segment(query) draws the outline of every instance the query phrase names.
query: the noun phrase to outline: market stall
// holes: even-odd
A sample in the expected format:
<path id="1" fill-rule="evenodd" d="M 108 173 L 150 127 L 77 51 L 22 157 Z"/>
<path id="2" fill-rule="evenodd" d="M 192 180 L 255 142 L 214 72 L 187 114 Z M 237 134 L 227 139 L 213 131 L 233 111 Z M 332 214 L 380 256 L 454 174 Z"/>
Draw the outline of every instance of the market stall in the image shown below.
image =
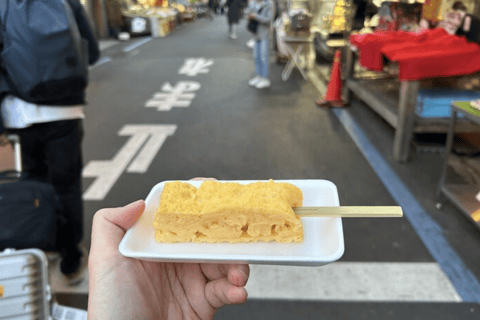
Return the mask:
<path id="1" fill-rule="evenodd" d="M 292 71 L 296 68 L 306 80 L 306 70 L 311 69 L 315 58 L 313 43 L 313 37 L 310 31 L 312 17 L 309 11 L 308 0 L 288 0 L 276 23 L 276 31 L 275 35 L 276 39 L 277 61 L 280 62 L 284 61 L 287 63 L 282 74 L 282 78 L 285 82 L 289 78 Z"/>
<path id="2" fill-rule="evenodd" d="M 315 53 L 319 61 L 325 60 L 332 61 L 336 49 L 346 46 L 348 42 L 348 36 L 354 24 L 355 6 L 354 0 L 308 0 L 308 6 L 312 17 L 311 26 L 311 32 L 313 35 Z"/>
<path id="3" fill-rule="evenodd" d="M 452 117 L 447 136 L 446 146 L 444 156 L 444 163 L 439 182 L 437 192 L 437 207 L 441 208 L 442 204 L 441 198 L 444 197 L 452 203 L 480 229 L 480 188 L 477 181 L 472 182 L 466 181 L 456 181 L 448 177 L 453 175 L 449 173 L 449 164 L 451 160 L 454 146 L 455 130 L 457 119 L 461 115 L 476 124 L 480 125 L 480 115 L 479 104 L 480 100 L 474 100 L 472 103 L 467 101 L 460 102 L 456 101 L 452 102 L 451 107 Z"/>
<path id="4" fill-rule="evenodd" d="M 344 47 L 348 42 L 348 35 L 351 30 L 352 15 L 355 14 L 353 0 L 281 0 L 277 3 L 281 13 L 275 24 L 275 34 L 277 57 L 277 62 L 283 62 L 288 61 L 289 57 L 295 50 L 289 50 L 288 45 L 285 44 L 284 38 L 293 38 L 297 42 L 303 39 L 308 39 L 308 45 L 305 41 L 302 45 L 304 49 L 304 54 L 308 58 L 310 63 L 313 63 L 315 59 L 320 60 L 332 60 L 335 49 Z"/>
<path id="5" fill-rule="evenodd" d="M 167 0 L 139 0 L 135 1 L 125 0 L 126 5 L 123 12 L 128 28 L 128 32 L 132 35 L 137 35 L 150 34 L 154 37 L 161 37 L 165 36 L 174 30 L 176 26 L 177 16 L 180 13 L 176 7 L 171 5 L 172 3 Z"/>
<path id="6" fill-rule="evenodd" d="M 176 28 L 177 24 L 187 21 L 194 21 L 197 16 L 203 15 L 206 11 L 206 2 L 203 0 L 139 0 L 135 1 L 131 0 L 117 0 L 125 3 L 123 14 L 127 22 L 129 33 L 132 35 L 137 35 L 150 34 L 154 37 L 163 37 L 170 33 Z"/>
<path id="7" fill-rule="evenodd" d="M 358 34 L 350 36 L 350 44 L 347 55 L 346 95 L 354 93 L 395 128 L 393 156 L 396 161 L 408 161 L 410 146 L 414 133 L 447 133 L 450 114 L 448 102 L 437 110 L 422 110 L 422 99 L 448 99 L 465 100 L 478 99 L 480 93 L 475 90 L 460 90 L 466 79 L 475 78 L 480 69 L 480 46 L 462 37 L 447 32 L 445 28 L 426 29 L 418 32 L 404 31 L 397 28 L 393 31 L 385 31 L 368 34 Z M 362 70 L 377 71 L 379 76 L 367 79 L 358 77 L 354 71 L 356 61 Z M 470 122 L 460 118 L 457 124 L 458 130 L 463 132 L 478 131 L 478 127 Z M 448 89 L 435 90 L 436 84 L 440 82 L 449 82 Z"/>

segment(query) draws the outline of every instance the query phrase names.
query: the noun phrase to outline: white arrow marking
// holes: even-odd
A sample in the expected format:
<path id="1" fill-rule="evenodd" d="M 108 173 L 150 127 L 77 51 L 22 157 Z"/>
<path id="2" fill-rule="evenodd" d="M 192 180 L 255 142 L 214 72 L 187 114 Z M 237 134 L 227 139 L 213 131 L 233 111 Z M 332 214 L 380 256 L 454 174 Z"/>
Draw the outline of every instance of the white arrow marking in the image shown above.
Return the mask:
<path id="1" fill-rule="evenodd" d="M 83 177 L 95 177 L 96 179 L 84 193 L 83 200 L 103 200 L 140 148 L 144 145 L 143 149 L 139 153 L 128 168 L 128 172 L 142 173 L 146 172 L 151 162 L 161 147 L 167 136 L 172 135 L 176 129 L 176 125 L 125 125 L 119 132 L 120 136 L 131 135 L 130 139 L 127 142 L 117 153 L 112 160 L 104 161 L 90 161 L 83 170 Z"/>
<path id="2" fill-rule="evenodd" d="M 151 133 L 150 137 L 142 149 L 128 168 L 127 172 L 144 173 L 147 171 L 150 164 L 155 156 L 158 152 L 168 136 L 173 135 L 176 129 L 177 125 L 164 125 L 160 127 L 157 125 L 145 125 L 141 127 L 139 126 L 125 126 L 119 133 L 119 135 L 135 135 L 138 130 L 147 131 Z"/>

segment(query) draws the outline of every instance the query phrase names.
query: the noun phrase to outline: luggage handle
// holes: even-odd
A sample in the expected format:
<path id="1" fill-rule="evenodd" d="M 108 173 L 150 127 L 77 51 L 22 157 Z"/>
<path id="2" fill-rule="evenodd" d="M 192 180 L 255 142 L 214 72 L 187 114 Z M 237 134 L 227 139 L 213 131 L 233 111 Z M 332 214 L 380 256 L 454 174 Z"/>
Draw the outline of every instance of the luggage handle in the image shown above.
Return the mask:
<path id="1" fill-rule="evenodd" d="M 23 169 L 22 166 L 21 149 L 20 138 L 18 135 L 10 134 L 6 138 L 12 143 L 14 151 L 15 169 L 19 176 L 21 174 Z"/>

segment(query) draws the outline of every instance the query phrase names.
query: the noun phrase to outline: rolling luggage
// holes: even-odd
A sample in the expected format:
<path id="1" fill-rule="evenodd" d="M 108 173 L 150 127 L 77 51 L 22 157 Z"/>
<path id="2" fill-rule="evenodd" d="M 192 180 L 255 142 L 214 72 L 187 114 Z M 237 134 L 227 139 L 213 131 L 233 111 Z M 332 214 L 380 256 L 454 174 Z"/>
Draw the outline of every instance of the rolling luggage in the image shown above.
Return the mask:
<path id="1" fill-rule="evenodd" d="M 41 250 L 35 249 L 18 250 L 8 249 L 0 253 L 0 319 L 31 320 L 87 320 L 87 312 L 79 309 L 60 305 L 56 302 L 50 285 L 48 270 L 48 261 L 46 256 Z"/>
<path id="2" fill-rule="evenodd" d="M 54 190 L 53 186 L 47 183 L 26 178 L 22 174 L 21 163 L 20 142 L 18 136 L 9 136 L 10 140 L 13 144 L 15 152 L 15 171 L 9 171 L 0 173 L 0 251 L 9 248 L 21 249 L 36 248 L 46 251 L 57 251 L 56 241 L 59 224 L 59 213 L 60 207 L 59 202 Z"/>
<path id="3" fill-rule="evenodd" d="M 0 253 L 0 319 L 43 319 L 47 320 L 51 319 L 51 292 L 48 280 L 47 258 L 43 252 L 37 249 L 21 250 L 18 251 L 9 249 Z"/>

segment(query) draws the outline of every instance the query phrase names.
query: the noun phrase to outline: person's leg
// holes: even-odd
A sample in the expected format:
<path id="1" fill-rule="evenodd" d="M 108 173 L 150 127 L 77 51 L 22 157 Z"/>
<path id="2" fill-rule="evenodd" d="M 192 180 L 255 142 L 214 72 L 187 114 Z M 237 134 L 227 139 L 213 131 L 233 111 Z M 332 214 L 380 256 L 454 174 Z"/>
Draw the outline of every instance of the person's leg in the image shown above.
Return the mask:
<path id="1" fill-rule="evenodd" d="M 52 122 L 48 124 L 44 131 L 45 151 L 45 156 L 48 169 L 49 182 L 53 185 L 62 207 L 62 217 L 64 222 L 59 232 L 58 237 L 62 258 L 61 271 L 65 274 L 70 274 L 76 271 L 80 265 L 80 259 L 82 255 L 79 245 L 83 237 L 83 203 L 81 191 L 81 173 L 83 165 L 81 144 L 83 139 L 83 120 L 72 120 Z"/>
<path id="2" fill-rule="evenodd" d="M 237 24 L 236 23 L 232 23 L 232 28 L 231 37 L 232 39 L 236 39 L 237 38 L 236 31 Z"/>
<path id="3" fill-rule="evenodd" d="M 255 40 L 254 39 L 253 54 L 255 60 L 256 72 L 256 73 L 255 77 L 250 80 L 249 80 L 248 84 L 251 86 L 256 86 L 261 79 L 262 79 L 261 74 L 260 54 L 260 46 L 259 41 Z"/>
<path id="4" fill-rule="evenodd" d="M 255 38 L 254 52 L 256 67 L 256 73 L 257 75 L 262 76 L 261 59 L 261 41 L 256 39 Z"/>
<path id="5" fill-rule="evenodd" d="M 269 40 L 268 39 L 264 39 L 260 41 L 260 54 L 261 74 L 263 78 L 268 79 L 268 74 L 269 68 L 268 64 L 269 52 L 268 48 L 269 44 Z"/>
<path id="6" fill-rule="evenodd" d="M 254 86 L 258 89 L 262 89 L 265 88 L 270 87 L 271 84 L 269 79 L 268 78 L 268 61 L 269 49 L 268 47 L 269 43 L 268 39 L 265 39 L 258 42 L 259 44 L 259 53 L 258 51 L 259 58 L 260 72 L 261 76 L 261 80 L 257 82 L 258 83 Z"/>

